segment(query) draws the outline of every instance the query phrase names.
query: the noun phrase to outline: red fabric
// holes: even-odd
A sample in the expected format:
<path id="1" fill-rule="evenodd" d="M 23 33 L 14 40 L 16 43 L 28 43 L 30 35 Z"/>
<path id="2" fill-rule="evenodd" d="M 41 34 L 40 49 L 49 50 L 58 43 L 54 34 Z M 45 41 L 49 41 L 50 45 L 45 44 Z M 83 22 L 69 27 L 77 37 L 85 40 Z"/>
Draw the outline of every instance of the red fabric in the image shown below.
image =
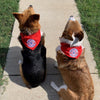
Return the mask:
<path id="1" fill-rule="evenodd" d="M 65 55 L 71 58 L 76 58 L 76 59 L 81 55 L 82 51 L 82 47 L 80 46 L 78 46 L 70 47 L 70 45 L 66 43 L 61 43 L 61 49 L 64 53 Z"/>
<path id="2" fill-rule="evenodd" d="M 38 45 L 41 39 L 41 35 L 40 30 L 39 31 L 31 35 L 25 35 L 24 33 L 20 33 L 23 44 L 28 48 L 32 50 L 34 50 Z"/>

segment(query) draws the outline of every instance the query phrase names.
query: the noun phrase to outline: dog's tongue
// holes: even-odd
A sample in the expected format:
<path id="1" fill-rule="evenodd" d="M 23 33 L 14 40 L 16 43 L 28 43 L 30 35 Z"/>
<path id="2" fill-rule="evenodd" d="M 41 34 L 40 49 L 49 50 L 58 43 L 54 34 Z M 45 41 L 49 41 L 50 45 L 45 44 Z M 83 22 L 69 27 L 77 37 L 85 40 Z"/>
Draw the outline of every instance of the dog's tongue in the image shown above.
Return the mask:
<path id="1" fill-rule="evenodd" d="M 75 18 L 72 16 L 70 16 L 69 20 L 75 21 Z"/>

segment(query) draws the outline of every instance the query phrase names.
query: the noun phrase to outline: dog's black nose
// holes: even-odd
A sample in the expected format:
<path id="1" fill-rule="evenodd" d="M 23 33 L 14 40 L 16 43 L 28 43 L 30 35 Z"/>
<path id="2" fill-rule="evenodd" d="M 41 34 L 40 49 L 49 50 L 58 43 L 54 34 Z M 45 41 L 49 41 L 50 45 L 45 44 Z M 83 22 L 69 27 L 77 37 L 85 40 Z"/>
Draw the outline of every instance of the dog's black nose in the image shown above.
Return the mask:
<path id="1" fill-rule="evenodd" d="M 73 15 L 69 16 L 72 17 L 73 17 Z"/>
<path id="2" fill-rule="evenodd" d="M 31 5 L 29 5 L 29 7 L 34 7 Z"/>

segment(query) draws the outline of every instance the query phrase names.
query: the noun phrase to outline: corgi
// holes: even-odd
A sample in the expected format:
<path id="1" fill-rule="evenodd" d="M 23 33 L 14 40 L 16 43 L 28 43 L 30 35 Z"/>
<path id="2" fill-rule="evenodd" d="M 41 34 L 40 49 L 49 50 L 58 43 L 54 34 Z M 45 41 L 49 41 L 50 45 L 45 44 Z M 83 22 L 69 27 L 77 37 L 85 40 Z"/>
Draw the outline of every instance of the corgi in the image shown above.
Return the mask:
<path id="1" fill-rule="evenodd" d="M 62 77 L 65 84 L 65 85 L 58 88 L 54 82 L 51 82 L 51 86 L 57 91 L 60 97 L 60 100 L 93 100 L 94 94 L 94 87 L 93 83 L 89 70 L 88 66 L 85 60 L 84 54 L 85 50 L 83 46 L 82 47 L 82 43 L 84 36 L 84 34 L 80 24 L 79 23 L 73 16 L 71 16 L 68 21 L 63 32 L 61 37 L 60 38 L 60 46 L 58 46 L 56 50 L 57 54 L 56 57 L 59 71 L 60 71 Z"/>
<path id="2" fill-rule="evenodd" d="M 45 42 L 44 37 L 45 36 L 43 32 L 42 33 L 40 29 L 41 27 L 39 23 L 40 15 L 35 13 L 33 8 L 31 4 L 28 8 L 29 9 L 24 10 L 23 13 L 19 13 L 15 12 L 13 14 L 18 21 L 19 23 L 20 34 L 18 38 L 19 42 L 21 43 L 22 47 L 23 48 L 21 52 L 23 57 L 23 61 L 22 65 L 20 62 L 20 71 L 22 78 L 24 82 L 28 88 L 35 87 L 39 85 L 45 80 L 46 72 L 46 49 L 44 45 Z"/>

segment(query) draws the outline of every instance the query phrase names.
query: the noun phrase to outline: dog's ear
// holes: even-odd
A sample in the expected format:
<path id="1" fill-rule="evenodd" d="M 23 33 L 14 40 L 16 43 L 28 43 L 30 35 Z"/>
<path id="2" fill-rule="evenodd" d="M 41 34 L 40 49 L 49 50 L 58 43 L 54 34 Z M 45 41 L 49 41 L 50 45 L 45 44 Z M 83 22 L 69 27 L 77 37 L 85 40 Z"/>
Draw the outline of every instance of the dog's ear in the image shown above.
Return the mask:
<path id="1" fill-rule="evenodd" d="M 35 20 L 39 20 L 40 19 L 40 15 L 38 14 L 33 14 L 35 15 L 31 15 L 30 18 L 34 21 Z"/>
<path id="2" fill-rule="evenodd" d="M 80 41 L 84 38 L 84 34 L 83 31 L 79 31 L 81 32 L 75 33 L 75 38 L 76 36 L 79 40 Z"/>
<path id="3" fill-rule="evenodd" d="M 20 22 L 22 17 L 23 17 L 23 14 L 14 12 L 13 14 L 16 19 Z"/>
<path id="4" fill-rule="evenodd" d="M 33 17 L 34 20 L 39 20 L 40 19 L 40 15 L 38 14 L 34 14 Z"/>
<path id="5" fill-rule="evenodd" d="M 72 41 L 73 41 L 73 37 L 72 36 L 73 32 L 70 30 L 66 31 L 64 31 L 62 37 L 66 38 L 64 39 L 68 39 Z"/>

